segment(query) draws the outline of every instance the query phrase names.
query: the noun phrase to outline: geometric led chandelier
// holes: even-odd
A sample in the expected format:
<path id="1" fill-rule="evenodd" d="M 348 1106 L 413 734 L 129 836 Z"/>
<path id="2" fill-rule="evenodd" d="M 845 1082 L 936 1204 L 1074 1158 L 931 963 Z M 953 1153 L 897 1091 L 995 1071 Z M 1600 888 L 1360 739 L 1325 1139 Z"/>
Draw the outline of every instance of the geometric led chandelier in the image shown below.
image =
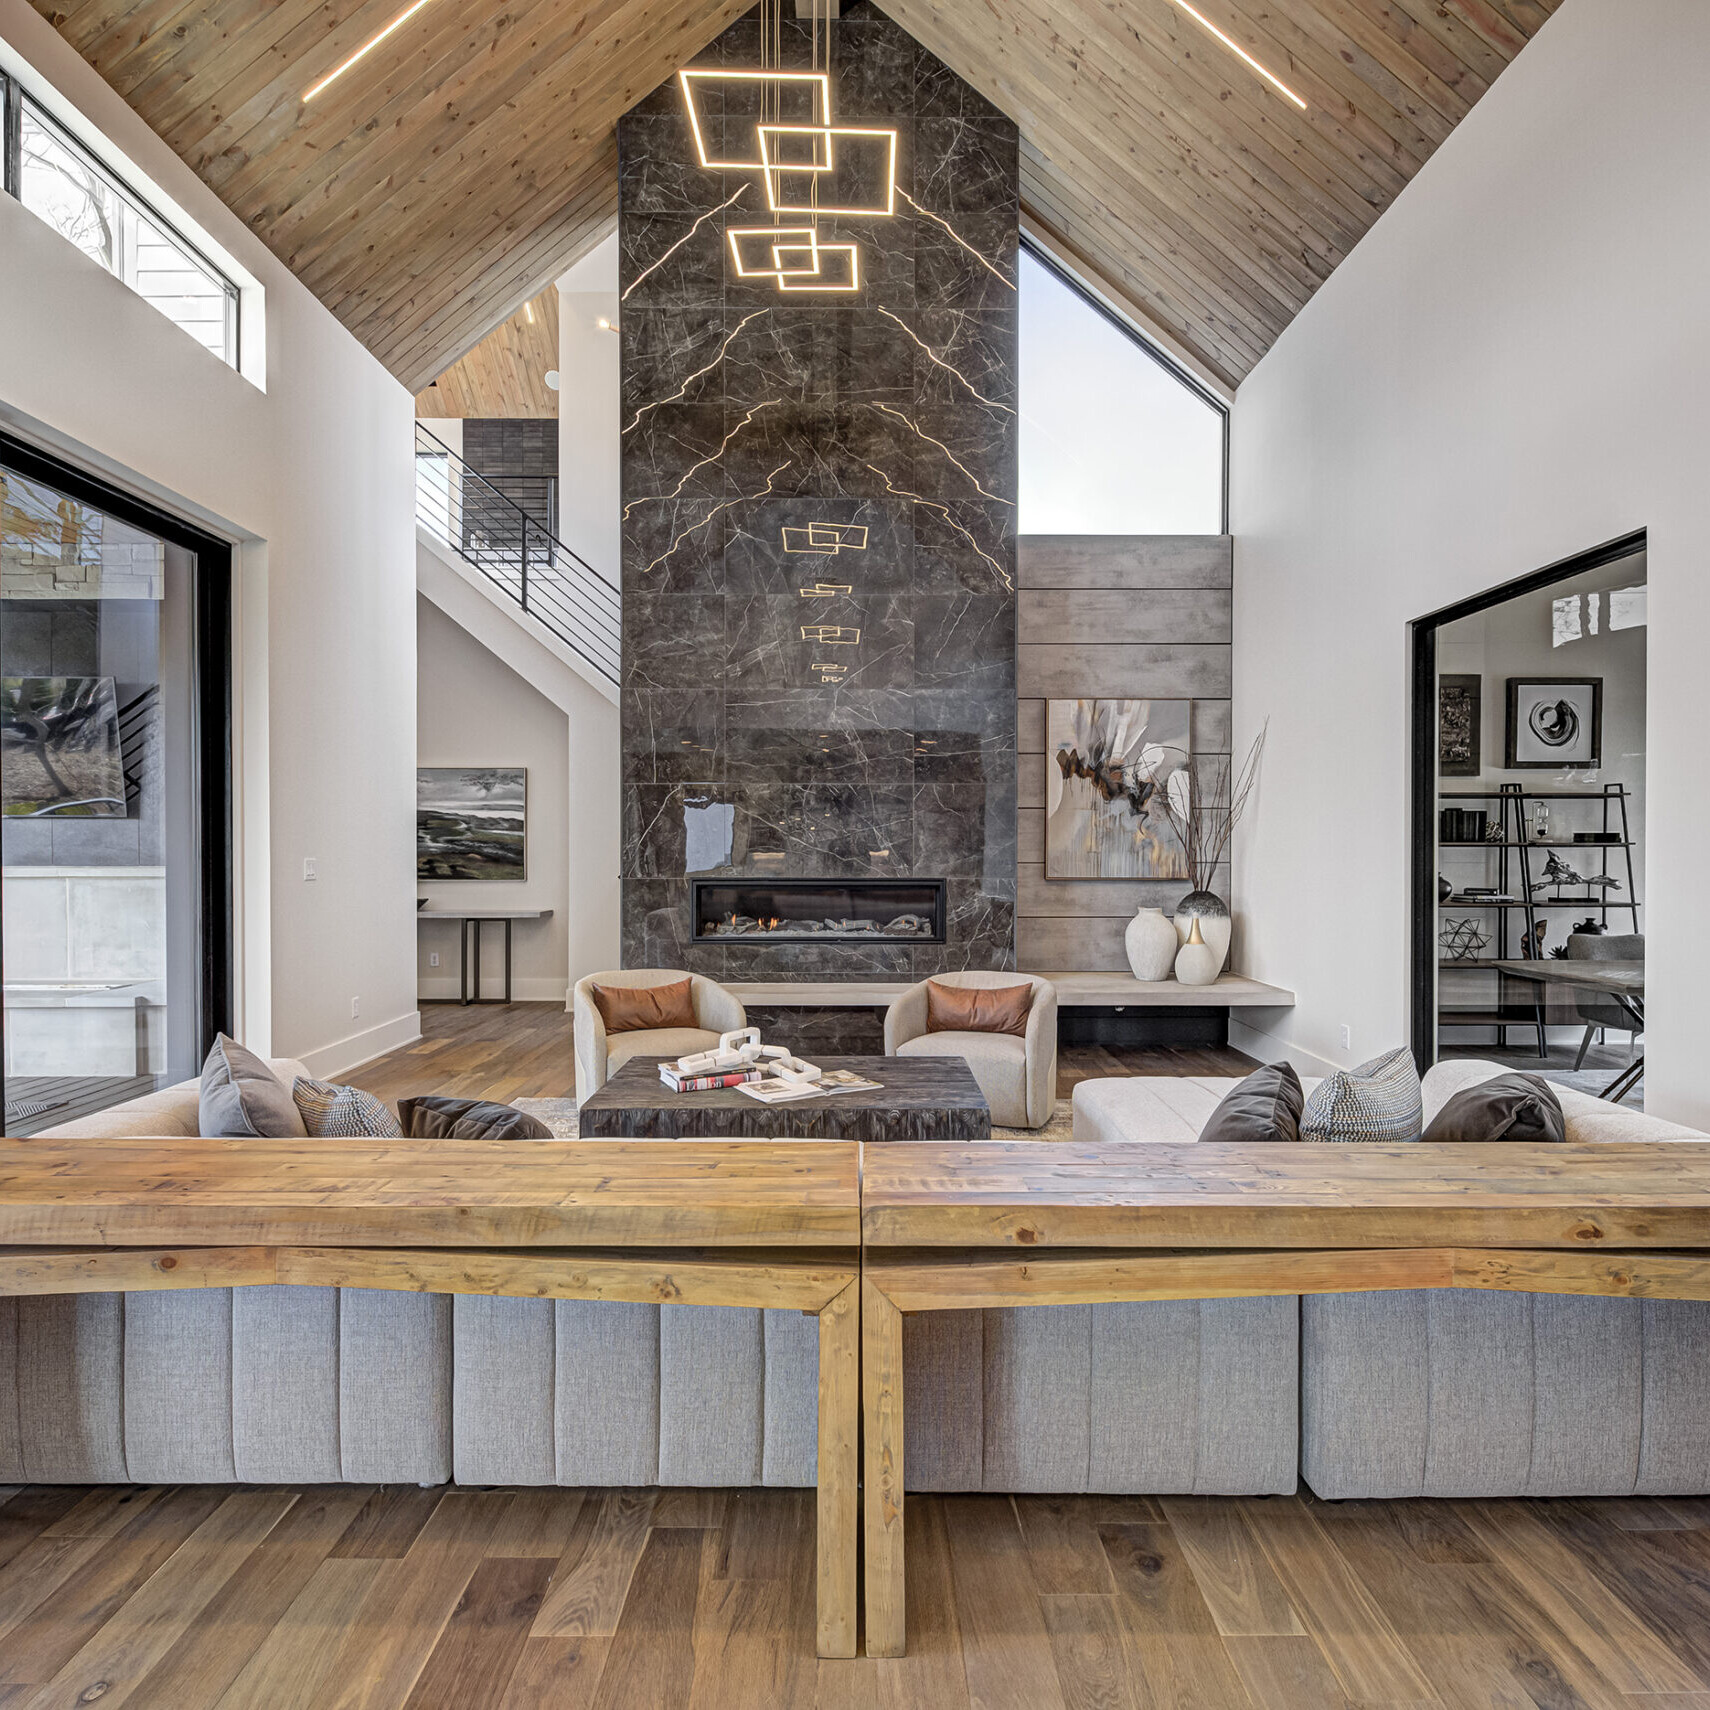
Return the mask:
<path id="1" fill-rule="evenodd" d="M 829 71 L 789 71 L 764 65 L 761 69 L 685 68 L 678 73 L 698 163 L 707 170 L 748 171 L 758 175 L 772 224 L 726 229 L 733 271 L 742 279 L 770 278 L 781 293 L 851 293 L 861 289 L 860 247 L 855 243 L 822 241 L 817 223 L 822 216 L 883 218 L 895 215 L 897 131 L 884 127 L 840 126 L 833 122 Z M 723 119 L 704 105 L 715 91 L 757 89 L 761 111 L 750 127 L 719 142 Z"/>

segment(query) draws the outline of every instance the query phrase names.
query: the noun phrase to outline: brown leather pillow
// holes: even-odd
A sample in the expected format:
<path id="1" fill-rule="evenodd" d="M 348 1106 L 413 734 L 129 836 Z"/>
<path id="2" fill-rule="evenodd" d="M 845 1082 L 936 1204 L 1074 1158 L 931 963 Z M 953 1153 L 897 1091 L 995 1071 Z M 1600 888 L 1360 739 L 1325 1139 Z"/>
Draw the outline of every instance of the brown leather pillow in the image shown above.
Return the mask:
<path id="1" fill-rule="evenodd" d="M 692 996 L 692 980 L 687 976 L 678 982 L 643 987 L 603 986 L 596 983 L 591 989 L 608 1034 L 640 1030 L 673 1029 L 693 1029 L 698 1027 Z"/>
<path id="2" fill-rule="evenodd" d="M 1027 983 L 1001 987 L 958 987 L 927 979 L 927 1032 L 957 1031 L 987 1032 L 1025 1036 L 1031 1007 L 1033 987 Z"/>

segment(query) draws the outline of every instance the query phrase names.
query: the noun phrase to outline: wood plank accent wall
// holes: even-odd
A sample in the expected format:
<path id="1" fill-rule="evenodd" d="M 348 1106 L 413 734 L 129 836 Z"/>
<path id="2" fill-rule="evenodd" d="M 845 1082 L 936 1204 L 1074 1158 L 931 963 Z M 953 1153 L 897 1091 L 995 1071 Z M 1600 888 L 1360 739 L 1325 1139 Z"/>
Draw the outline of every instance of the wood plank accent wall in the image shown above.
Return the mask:
<path id="1" fill-rule="evenodd" d="M 1190 886 L 1184 881 L 1047 881 L 1044 875 L 1045 700 L 1084 697 L 1190 698 L 1193 704 L 1192 739 L 1196 765 L 1229 753 L 1232 631 L 1232 542 L 1228 536 L 1022 536 L 1018 539 L 1018 864 L 1017 961 L 1021 970 L 1126 970 L 1123 931 L 1137 906 L 1155 904 L 1170 910 Z"/>

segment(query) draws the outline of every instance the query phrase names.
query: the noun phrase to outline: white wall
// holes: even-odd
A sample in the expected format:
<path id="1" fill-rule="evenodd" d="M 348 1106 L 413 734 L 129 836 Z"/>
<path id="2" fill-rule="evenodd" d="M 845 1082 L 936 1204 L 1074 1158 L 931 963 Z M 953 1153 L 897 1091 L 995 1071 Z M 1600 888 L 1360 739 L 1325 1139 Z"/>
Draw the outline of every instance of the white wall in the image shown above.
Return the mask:
<path id="1" fill-rule="evenodd" d="M 1710 275 L 1710 152 L 1703 144 L 1704 89 L 1710 78 L 1710 10 L 1693 0 L 1568 0 L 1321 290 L 1238 391 L 1233 432 L 1237 747 L 1271 719 L 1262 796 L 1238 846 L 1236 888 L 1251 973 L 1295 989 L 1299 1006 L 1242 1043 L 1311 1063 L 1354 1061 L 1407 1039 L 1407 620 L 1636 529 L 1649 529 L 1648 1109 L 1710 1126 L 1701 969 L 1710 957 L 1710 900 L 1700 875 L 1710 836 L 1710 699 L 1702 693 L 1710 615 L 1710 418 L 1702 404 L 1710 354 L 1703 284 Z"/>
<path id="2" fill-rule="evenodd" d="M 525 766 L 528 770 L 527 876 L 522 882 L 418 882 L 416 896 L 427 896 L 433 908 L 482 907 L 553 910 L 550 920 L 515 924 L 513 990 L 516 1001 L 565 1001 L 568 987 L 568 722 L 566 714 L 425 597 L 418 599 L 418 766 Z M 419 928 L 417 978 L 422 1000 L 458 997 L 458 926 L 446 922 Z M 488 926 L 483 943 L 484 991 L 495 996 L 502 968 L 501 928 Z M 439 968 L 428 964 L 432 954 L 440 955 Z"/>
<path id="3" fill-rule="evenodd" d="M 415 620 L 411 398 L 173 155 L 24 0 L 0 0 L 0 36 L 251 271 L 266 289 L 267 392 L 258 390 L 11 199 L 0 200 L 0 421 L 119 483 L 240 542 L 237 570 L 241 1030 L 250 1042 L 332 1072 L 416 1036 L 413 855 Z M 318 861 L 318 880 L 302 881 L 304 858 Z"/>
<path id="4" fill-rule="evenodd" d="M 559 371 L 560 537 L 572 550 L 614 583 L 621 578 L 620 370 L 619 357 L 618 239 L 615 231 L 559 279 Z"/>

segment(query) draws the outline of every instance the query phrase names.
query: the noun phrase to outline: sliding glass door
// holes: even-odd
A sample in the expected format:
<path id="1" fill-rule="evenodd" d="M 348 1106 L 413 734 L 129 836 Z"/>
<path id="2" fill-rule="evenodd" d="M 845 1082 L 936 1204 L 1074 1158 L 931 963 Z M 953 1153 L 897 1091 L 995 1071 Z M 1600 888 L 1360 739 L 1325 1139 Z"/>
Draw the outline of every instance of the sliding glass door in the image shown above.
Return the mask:
<path id="1" fill-rule="evenodd" d="M 0 439 L 0 932 L 2 939 L 5 1133 L 25 1136 L 195 1074 L 212 1030 L 229 1025 L 229 549 L 4 439 Z"/>

